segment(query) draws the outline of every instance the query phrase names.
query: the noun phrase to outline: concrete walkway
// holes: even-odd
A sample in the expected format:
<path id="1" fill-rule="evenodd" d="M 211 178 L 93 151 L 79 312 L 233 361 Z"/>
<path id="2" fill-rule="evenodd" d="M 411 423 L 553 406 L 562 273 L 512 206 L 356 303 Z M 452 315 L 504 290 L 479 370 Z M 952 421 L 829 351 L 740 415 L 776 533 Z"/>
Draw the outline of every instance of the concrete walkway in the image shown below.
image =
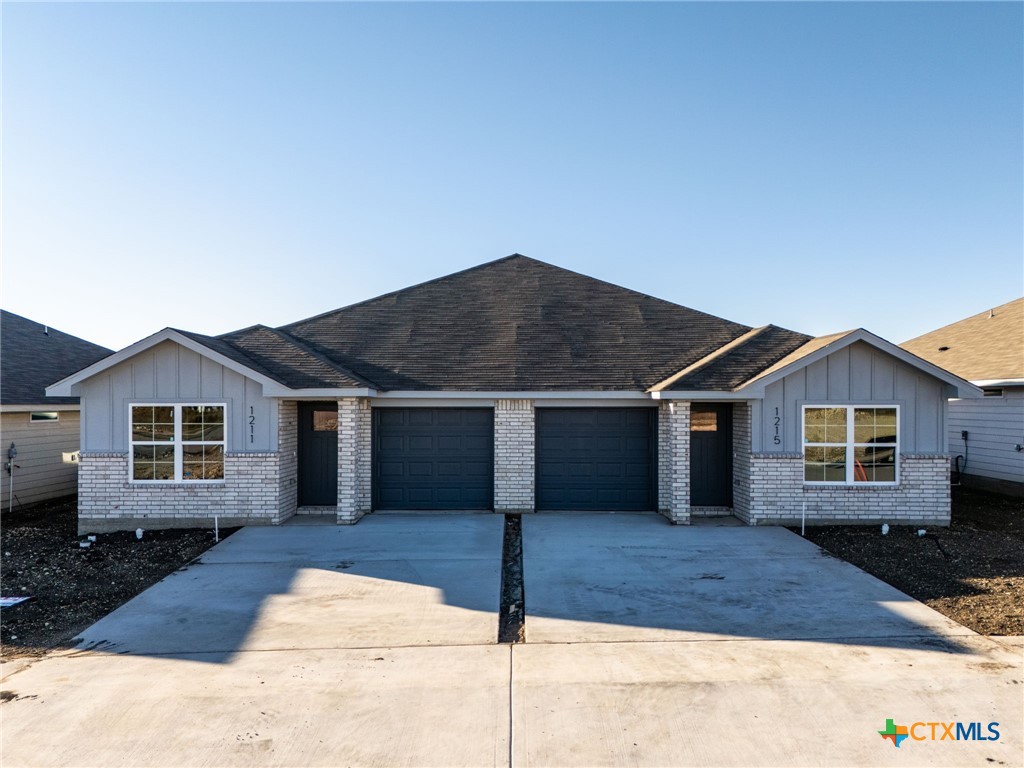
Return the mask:
<path id="1" fill-rule="evenodd" d="M 633 515 L 536 516 L 523 519 L 528 643 L 509 647 L 496 644 L 502 520 L 499 516 L 370 516 L 355 527 L 298 525 L 241 531 L 86 631 L 84 649 L 1 671 L 14 699 L 2 704 L 2 765 L 207 766 L 260 765 L 514 766 L 680 765 L 1021 765 L 1023 754 L 1024 648 L 978 636 L 789 533 L 778 529 L 671 527 L 658 517 Z M 877 734 L 891 717 L 900 725 L 921 721 L 1000 722 L 1000 741 L 906 742 L 898 749 Z"/>

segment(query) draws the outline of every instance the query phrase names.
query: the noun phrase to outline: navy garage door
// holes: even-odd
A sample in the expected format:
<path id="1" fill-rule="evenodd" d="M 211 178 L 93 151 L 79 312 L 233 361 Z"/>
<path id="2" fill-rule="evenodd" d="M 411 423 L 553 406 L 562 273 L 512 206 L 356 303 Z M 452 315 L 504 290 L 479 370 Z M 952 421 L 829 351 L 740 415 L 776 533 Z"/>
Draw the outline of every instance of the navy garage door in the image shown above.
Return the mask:
<path id="1" fill-rule="evenodd" d="M 381 408 L 373 410 L 373 509 L 441 510 L 493 508 L 493 409 L 465 408 Z"/>
<path id="2" fill-rule="evenodd" d="M 656 509 L 655 478 L 655 438 L 656 410 L 648 408 L 538 408 L 536 412 L 537 426 L 537 510 L 621 510 L 646 511 Z"/>

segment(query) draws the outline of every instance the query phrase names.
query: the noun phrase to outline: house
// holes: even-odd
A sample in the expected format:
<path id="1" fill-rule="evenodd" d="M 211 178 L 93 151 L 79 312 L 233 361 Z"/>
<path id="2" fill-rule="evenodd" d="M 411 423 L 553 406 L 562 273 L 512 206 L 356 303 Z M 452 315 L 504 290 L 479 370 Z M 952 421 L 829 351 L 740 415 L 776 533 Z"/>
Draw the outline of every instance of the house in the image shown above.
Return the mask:
<path id="1" fill-rule="evenodd" d="M 683 525 L 697 515 L 731 513 L 750 525 L 834 521 L 947 524 L 950 516 L 949 461 L 945 448 L 947 398 L 981 396 L 973 385 L 862 329 L 816 338 L 771 325 L 751 328 L 516 254 L 279 328 L 258 325 L 216 337 L 167 328 L 49 387 L 50 395 L 82 397 L 83 417 L 79 513 L 81 530 L 208 524 L 277 524 L 297 513 L 332 513 L 344 524 L 376 510 L 490 510 L 501 513 L 565 510 L 657 511 Z"/>
<path id="2" fill-rule="evenodd" d="M 953 398 L 949 403 L 948 433 L 949 449 L 961 470 L 963 483 L 1024 496 L 1024 297 L 940 328 L 900 345 L 916 355 L 955 373 L 983 389 L 984 397 L 980 399 Z"/>
<path id="3" fill-rule="evenodd" d="M 12 507 L 12 490 L 14 507 L 75 494 L 80 425 L 78 396 L 47 398 L 44 391 L 47 385 L 105 357 L 110 350 L 4 310 L 0 310 L 0 445 L 5 470 L 0 474 L 0 504 L 5 512 Z M 11 458 L 12 449 L 18 453 Z"/>

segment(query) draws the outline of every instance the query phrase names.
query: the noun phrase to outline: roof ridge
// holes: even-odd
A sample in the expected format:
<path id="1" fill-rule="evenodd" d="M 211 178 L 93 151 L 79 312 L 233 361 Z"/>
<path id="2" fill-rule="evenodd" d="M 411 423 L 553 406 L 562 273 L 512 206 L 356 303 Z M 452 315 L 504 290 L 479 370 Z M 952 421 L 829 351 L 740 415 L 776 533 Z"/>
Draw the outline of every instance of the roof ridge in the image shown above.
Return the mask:
<path id="1" fill-rule="evenodd" d="M 307 344 L 297 337 L 279 329 L 266 326 L 259 326 L 275 334 L 295 347 L 338 372 L 373 389 L 381 389 L 378 385 L 365 377 L 357 374 Z"/>
<path id="2" fill-rule="evenodd" d="M 754 328 L 724 344 L 707 355 L 662 381 L 655 384 L 646 391 L 650 392 L 662 391 L 667 388 L 685 376 L 703 368 L 734 349 L 747 343 L 769 329 L 777 326 L 770 324 Z"/>

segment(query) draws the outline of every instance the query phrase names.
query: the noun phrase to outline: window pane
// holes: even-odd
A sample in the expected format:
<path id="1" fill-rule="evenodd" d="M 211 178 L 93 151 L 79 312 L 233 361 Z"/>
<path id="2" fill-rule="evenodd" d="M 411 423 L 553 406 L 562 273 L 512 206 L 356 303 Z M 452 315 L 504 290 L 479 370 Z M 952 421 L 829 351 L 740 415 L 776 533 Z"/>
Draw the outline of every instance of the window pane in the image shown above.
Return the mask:
<path id="1" fill-rule="evenodd" d="M 845 482 L 846 470 L 846 449 L 829 447 L 806 447 L 805 452 L 805 481 L 812 482 Z"/>
<path id="2" fill-rule="evenodd" d="M 153 465 L 155 469 L 155 477 L 159 480 L 174 480 L 174 463 L 159 463 L 159 462 Z"/>
<path id="3" fill-rule="evenodd" d="M 183 480 L 214 480 L 223 479 L 224 475 L 223 452 L 223 446 L 195 445 L 186 445 L 183 449 Z"/>
<path id="4" fill-rule="evenodd" d="M 133 466 L 133 480 L 154 480 L 154 463 L 143 463 L 135 462 Z"/>
<path id="5" fill-rule="evenodd" d="M 182 441 L 199 440 L 203 440 L 203 425 L 200 423 L 185 423 L 183 419 L 182 430 Z"/>
<path id="6" fill-rule="evenodd" d="M 717 411 L 712 411 L 694 410 L 691 415 L 691 431 L 698 432 L 716 432 L 718 428 L 717 419 Z"/>
<path id="7" fill-rule="evenodd" d="M 846 430 L 847 412 L 845 408 L 807 408 L 804 413 L 805 421 L 805 442 L 815 442 L 846 443 Z"/>
<path id="8" fill-rule="evenodd" d="M 805 457 L 804 461 L 805 471 L 805 481 L 810 482 L 821 482 L 825 480 L 824 465 L 825 448 L 821 447 L 807 447 L 805 450 Z"/>
<path id="9" fill-rule="evenodd" d="M 153 406 L 153 423 L 173 423 L 174 419 L 174 410 L 173 406 Z"/>
<path id="10" fill-rule="evenodd" d="M 133 460 L 136 464 L 140 462 L 151 462 L 155 461 L 155 454 L 156 446 L 142 445 L 135 445 L 133 448 Z"/>
<path id="11" fill-rule="evenodd" d="M 855 443 L 895 443 L 897 431 L 896 408 L 856 408 L 855 413 Z"/>
<path id="12" fill-rule="evenodd" d="M 205 424 L 203 427 L 203 432 L 202 439 L 210 441 L 222 441 L 224 438 L 224 429 L 223 424 Z"/>
<path id="13" fill-rule="evenodd" d="M 152 424 L 134 424 L 132 431 L 132 441 L 150 441 L 154 440 L 153 428 Z"/>
<path id="14" fill-rule="evenodd" d="M 895 482 L 895 468 L 896 452 L 894 447 L 879 447 L 872 446 L 855 448 L 854 482 Z"/>
<path id="15" fill-rule="evenodd" d="M 195 406 L 182 406 L 182 424 L 202 424 L 202 412 L 200 408 Z"/>
<path id="16" fill-rule="evenodd" d="M 846 478 L 846 448 L 825 448 L 825 480 L 828 482 L 845 482 Z"/>
<path id="17" fill-rule="evenodd" d="M 30 422 L 36 422 L 59 421 L 59 412 L 31 412 L 30 417 Z"/>
<path id="18" fill-rule="evenodd" d="M 153 407 L 149 406 L 132 406 L 132 419 L 133 425 L 140 424 L 152 424 L 154 420 L 153 415 Z"/>
<path id="19" fill-rule="evenodd" d="M 174 423 L 155 423 L 152 427 L 153 440 L 157 441 L 174 442 Z"/>
<path id="20" fill-rule="evenodd" d="M 338 416 L 336 411 L 313 411 L 313 431 L 337 431 Z"/>

